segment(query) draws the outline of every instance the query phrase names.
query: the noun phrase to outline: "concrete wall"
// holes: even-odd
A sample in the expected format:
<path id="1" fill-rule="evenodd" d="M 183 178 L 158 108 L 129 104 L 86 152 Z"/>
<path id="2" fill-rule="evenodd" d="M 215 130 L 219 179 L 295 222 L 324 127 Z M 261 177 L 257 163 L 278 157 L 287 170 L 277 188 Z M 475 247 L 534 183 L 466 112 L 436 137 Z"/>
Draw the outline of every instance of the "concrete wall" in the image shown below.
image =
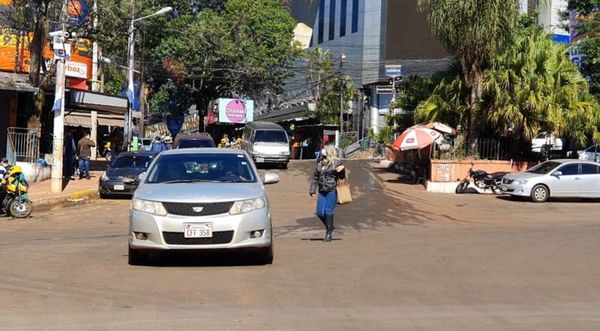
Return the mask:
<path id="1" fill-rule="evenodd" d="M 50 179 L 51 175 L 51 166 L 43 166 L 38 163 L 16 162 L 22 168 L 25 175 L 26 180 L 30 183 L 40 182 L 44 180 Z"/>
<path id="2" fill-rule="evenodd" d="M 496 172 L 518 172 L 526 170 L 533 164 L 529 162 L 519 162 L 499 160 L 431 160 L 431 182 L 454 182 L 463 179 L 467 174 L 470 168 L 472 167 L 477 170 L 483 170 L 489 173 Z"/>

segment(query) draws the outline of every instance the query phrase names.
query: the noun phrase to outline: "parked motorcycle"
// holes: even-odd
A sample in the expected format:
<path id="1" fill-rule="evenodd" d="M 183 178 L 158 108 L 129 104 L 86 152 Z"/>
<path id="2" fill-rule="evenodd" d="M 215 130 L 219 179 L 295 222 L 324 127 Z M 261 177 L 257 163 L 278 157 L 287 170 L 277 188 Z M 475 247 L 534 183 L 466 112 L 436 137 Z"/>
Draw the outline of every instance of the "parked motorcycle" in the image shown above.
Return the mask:
<path id="1" fill-rule="evenodd" d="M 501 187 L 500 187 L 502 179 L 508 172 L 502 172 L 488 173 L 482 170 L 475 170 L 471 167 L 467 175 L 458 185 L 454 191 L 458 194 L 464 193 L 468 187 L 471 181 L 473 181 L 476 187 L 485 190 L 489 189 L 495 194 L 502 194 Z"/>
<path id="2" fill-rule="evenodd" d="M 9 216 L 17 218 L 25 218 L 29 216 L 33 210 L 33 206 L 27 195 L 29 185 L 27 182 L 20 166 L 14 165 L 2 180 L 0 185 L 0 189 L 5 195 L 0 204 L 0 211 Z"/>

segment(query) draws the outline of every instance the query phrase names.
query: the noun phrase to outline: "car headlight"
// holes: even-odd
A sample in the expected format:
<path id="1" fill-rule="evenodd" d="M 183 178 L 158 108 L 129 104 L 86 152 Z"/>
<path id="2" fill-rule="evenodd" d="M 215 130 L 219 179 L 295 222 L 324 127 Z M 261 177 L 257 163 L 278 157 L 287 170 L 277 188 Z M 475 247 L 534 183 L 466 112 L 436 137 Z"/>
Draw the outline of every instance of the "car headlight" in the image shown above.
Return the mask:
<path id="1" fill-rule="evenodd" d="M 236 201 L 229 210 L 229 214 L 234 215 L 246 213 L 259 209 L 264 208 L 266 204 L 264 198 L 258 198 L 254 199 L 240 201 Z"/>
<path id="2" fill-rule="evenodd" d="M 514 184 L 519 185 L 523 185 L 527 184 L 527 180 L 516 180 L 515 179 Z"/>
<path id="3" fill-rule="evenodd" d="M 132 201 L 132 208 L 135 210 L 144 212 L 159 216 L 164 216 L 168 214 L 164 207 L 162 203 L 158 202 L 134 198 Z"/>
<path id="4" fill-rule="evenodd" d="M 100 177 L 101 181 L 108 181 L 109 179 L 109 178 L 106 174 L 106 172 L 104 172 L 101 177 L 101 179 Z"/>

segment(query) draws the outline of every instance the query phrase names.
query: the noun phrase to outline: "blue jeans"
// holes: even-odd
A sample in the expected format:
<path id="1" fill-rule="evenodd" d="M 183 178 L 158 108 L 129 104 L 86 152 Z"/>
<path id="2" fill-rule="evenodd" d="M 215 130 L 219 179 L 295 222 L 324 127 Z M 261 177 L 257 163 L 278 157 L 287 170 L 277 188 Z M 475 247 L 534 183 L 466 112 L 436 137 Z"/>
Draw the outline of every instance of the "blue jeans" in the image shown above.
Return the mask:
<path id="1" fill-rule="evenodd" d="M 79 162 L 79 170 L 80 178 L 85 177 L 90 177 L 90 172 L 89 174 L 90 168 L 90 158 L 88 157 L 80 157 Z"/>
<path id="2" fill-rule="evenodd" d="M 317 205 L 316 212 L 317 216 L 322 217 L 331 216 L 334 214 L 334 210 L 336 206 L 337 200 L 337 194 L 335 190 L 328 192 L 318 192 Z"/>

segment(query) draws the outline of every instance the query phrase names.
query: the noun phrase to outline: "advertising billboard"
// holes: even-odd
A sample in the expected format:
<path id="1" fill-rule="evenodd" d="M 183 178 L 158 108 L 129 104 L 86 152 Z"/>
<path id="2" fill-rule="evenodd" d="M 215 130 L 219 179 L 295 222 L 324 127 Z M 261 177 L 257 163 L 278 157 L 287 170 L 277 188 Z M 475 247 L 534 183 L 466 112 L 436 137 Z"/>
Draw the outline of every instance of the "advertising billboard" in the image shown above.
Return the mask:
<path id="1" fill-rule="evenodd" d="M 218 122 L 221 123 L 244 124 L 253 121 L 254 105 L 253 100 L 241 99 L 231 99 L 223 98 L 218 100 Z"/>

